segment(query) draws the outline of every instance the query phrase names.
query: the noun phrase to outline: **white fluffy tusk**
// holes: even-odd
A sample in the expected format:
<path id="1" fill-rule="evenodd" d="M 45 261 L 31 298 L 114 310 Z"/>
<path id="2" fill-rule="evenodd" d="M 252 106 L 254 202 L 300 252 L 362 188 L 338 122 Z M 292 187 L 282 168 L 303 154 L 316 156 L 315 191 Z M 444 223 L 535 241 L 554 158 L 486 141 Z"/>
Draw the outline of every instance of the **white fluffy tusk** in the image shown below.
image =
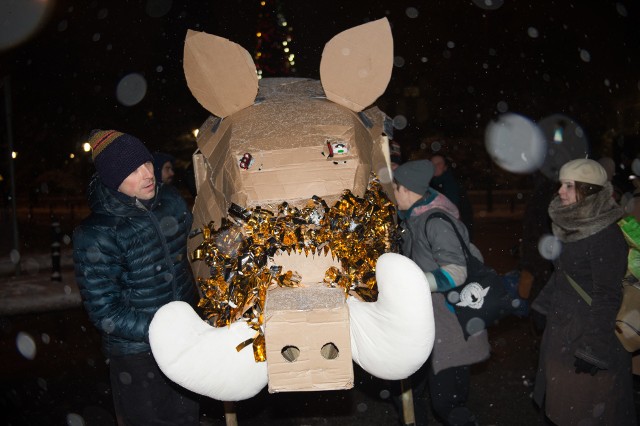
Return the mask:
<path id="1" fill-rule="evenodd" d="M 157 311 L 150 325 L 149 338 L 153 354 L 160 368 L 167 377 L 184 388 L 199 394 L 223 401 L 238 401 L 250 398 L 259 393 L 267 385 L 267 362 L 255 363 L 252 347 L 249 346 L 238 352 L 235 347 L 240 343 L 255 336 L 256 332 L 250 328 L 243 322 L 235 322 L 230 327 L 218 328 L 210 326 L 200 318 L 190 305 L 184 302 L 171 302 Z"/>
<path id="2" fill-rule="evenodd" d="M 434 343 L 435 329 L 431 297 L 427 280 L 422 270 L 410 258 L 394 253 L 386 253 L 379 258 L 376 265 L 376 276 L 379 294 L 376 302 L 366 303 L 352 297 L 347 300 L 350 311 L 351 345 L 353 360 L 369 373 L 379 378 L 389 380 L 400 380 L 409 376 L 420 368 L 430 355 Z"/>

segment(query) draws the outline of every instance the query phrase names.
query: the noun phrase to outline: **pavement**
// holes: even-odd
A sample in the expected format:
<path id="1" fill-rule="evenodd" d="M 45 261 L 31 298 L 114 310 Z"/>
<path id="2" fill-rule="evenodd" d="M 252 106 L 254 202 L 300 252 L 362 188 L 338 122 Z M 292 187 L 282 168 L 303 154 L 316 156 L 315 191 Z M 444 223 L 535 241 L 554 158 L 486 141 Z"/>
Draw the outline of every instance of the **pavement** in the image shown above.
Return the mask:
<path id="1" fill-rule="evenodd" d="M 44 253 L 29 255 L 20 260 L 20 273 L 16 275 L 16 255 L 0 258 L 0 316 L 9 315 L 25 314 L 67 309 L 81 306 L 81 299 L 79 290 L 75 280 L 71 248 L 66 248 L 61 251 L 59 274 L 55 274 L 52 267 L 52 257 L 50 253 Z"/>

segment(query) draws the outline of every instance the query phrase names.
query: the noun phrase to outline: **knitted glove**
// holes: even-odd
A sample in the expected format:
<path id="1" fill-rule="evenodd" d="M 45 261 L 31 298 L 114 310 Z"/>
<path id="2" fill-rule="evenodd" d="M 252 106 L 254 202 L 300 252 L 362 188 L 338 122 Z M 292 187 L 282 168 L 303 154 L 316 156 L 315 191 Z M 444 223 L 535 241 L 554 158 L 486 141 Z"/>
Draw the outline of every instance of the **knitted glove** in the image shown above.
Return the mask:
<path id="1" fill-rule="evenodd" d="M 576 359 L 574 363 L 575 369 L 575 373 L 577 374 L 584 373 L 588 373 L 592 376 L 595 376 L 599 369 L 598 367 L 580 358 L 575 357 L 577 358 Z"/>

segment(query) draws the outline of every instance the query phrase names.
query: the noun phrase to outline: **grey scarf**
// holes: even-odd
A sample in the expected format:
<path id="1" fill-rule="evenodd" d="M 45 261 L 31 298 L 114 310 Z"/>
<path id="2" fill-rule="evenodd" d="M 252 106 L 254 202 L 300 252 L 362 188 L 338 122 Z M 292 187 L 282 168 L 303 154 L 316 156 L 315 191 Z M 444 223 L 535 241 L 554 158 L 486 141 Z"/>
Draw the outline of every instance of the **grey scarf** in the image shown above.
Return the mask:
<path id="1" fill-rule="evenodd" d="M 563 242 L 572 242 L 580 240 L 597 233 L 611 224 L 617 222 L 623 215 L 623 210 L 612 198 L 613 190 L 612 186 L 608 181 L 602 190 L 568 206 L 563 206 L 558 196 L 554 197 L 549 206 L 548 212 L 552 222 L 552 229 L 555 236 Z"/>

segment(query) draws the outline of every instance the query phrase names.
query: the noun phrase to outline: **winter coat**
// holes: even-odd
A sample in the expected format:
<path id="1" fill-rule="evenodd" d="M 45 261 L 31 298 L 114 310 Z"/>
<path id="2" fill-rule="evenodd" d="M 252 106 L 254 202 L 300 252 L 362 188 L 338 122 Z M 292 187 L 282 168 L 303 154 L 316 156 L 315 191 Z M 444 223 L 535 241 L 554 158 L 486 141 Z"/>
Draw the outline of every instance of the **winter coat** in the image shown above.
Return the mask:
<path id="1" fill-rule="evenodd" d="M 90 319 L 102 334 L 103 350 L 106 356 L 135 354 L 149 351 L 148 330 L 151 319 L 160 307 L 172 301 L 185 301 L 194 305 L 197 301 L 197 294 L 186 251 L 187 238 L 192 222 L 192 216 L 184 201 L 174 187 L 159 185 L 156 195 L 147 208 L 137 199 L 112 191 L 105 187 L 95 175 L 89 187 L 89 202 L 92 213 L 75 230 L 73 236 L 73 252 L 76 279 L 79 286 L 84 305 Z"/>
<path id="2" fill-rule="evenodd" d="M 561 253 L 554 263 L 556 268 L 549 281 L 531 306 L 548 317 L 540 349 L 539 365 L 535 383 L 534 398 L 553 422 L 559 425 L 591 424 L 612 425 L 636 425 L 636 417 L 634 409 L 630 356 L 614 335 L 615 318 L 621 302 L 622 292 L 621 282 L 626 270 L 628 247 L 616 222 L 622 212 L 612 200 L 609 204 L 612 191 L 609 184 L 603 190 L 569 206 L 562 206 L 557 197 L 552 201 L 549 210 L 553 223 L 554 234 L 562 243 Z M 587 373 L 576 374 L 574 364 L 578 357 L 600 368 L 594 376 Z M 590 307 L 571 285 L 567 274 L 593 299 Z"/>
<path id="3" fill-rule="evenodd" d="M 441 218 L 427 219 L 432 213 L 439 212 L 447 214 L 456 225 L 458 230 L 469 245 L 467 229 L 458 219 L 457 208 L 441 195 L 432 202 L 412 210 L 409 216 L 402 223 L 403 254 L 409 257 L 427 273 L 449 264 L 464 266 L 466 271 L 466 261 L 458 239 L 450 224 Z M 470 365 L 486 360 L 489 356 L 490 347 L 486 330 L 471 336 L 465 341 L 462 328 L 451 306 L 447 303 L 443 294 L 438 292 L 432 292 L 432 299 L 436 332 L 434 346 L 431 357 L 431 361 L 435 374 L 447 368 Z"/>

